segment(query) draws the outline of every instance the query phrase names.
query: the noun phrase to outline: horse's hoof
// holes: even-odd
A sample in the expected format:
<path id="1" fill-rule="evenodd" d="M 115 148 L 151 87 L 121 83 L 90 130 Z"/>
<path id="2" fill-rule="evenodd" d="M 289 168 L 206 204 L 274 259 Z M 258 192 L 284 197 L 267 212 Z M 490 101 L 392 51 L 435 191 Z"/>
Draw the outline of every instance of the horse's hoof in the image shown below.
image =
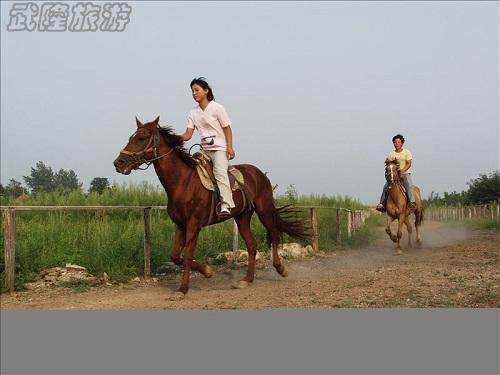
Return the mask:
<path id="1" fill-rule="evenodd" d="M 400 249 L 396 250 L 396 251 L 394 255 L 402 255 L 403 253 L 401 249 Z"/>
<path id="2" fill-rule="evenodd" d="M 288 270 L 283 264 L 283 268 L 281 272 L 278 273 L 283 277 L 287 277 L 289 274 Z"/>
<path id="3" fill-rule="evenodd" d="M 240 280 L 237 284 L 233 284 L 232 283 L 231 288 L 236 289 L 243 289 L 249 286 L 249 282 L 248 282 L 244 280 Z"/>
<path id="4" fill-rule="evenodd" d="M 215 273 L 212 268 L 207 265 L 205 269 L 204 275 L 207 279 L 208 278 L 212 277 Z"/>

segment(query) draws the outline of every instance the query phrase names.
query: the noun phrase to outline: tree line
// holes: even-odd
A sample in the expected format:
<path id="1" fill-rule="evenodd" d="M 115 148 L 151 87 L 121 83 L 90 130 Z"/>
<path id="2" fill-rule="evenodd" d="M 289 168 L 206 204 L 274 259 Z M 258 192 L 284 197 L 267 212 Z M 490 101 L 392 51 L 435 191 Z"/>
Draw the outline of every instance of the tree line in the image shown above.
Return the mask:
<path id="1" fill-rule="evenodd" d="M 35 167 L 32 167 L 29 175 L 23 177 L 25 187 L 21 182 L 14 179 L 10 179 L 8 184 L 4 186 L 0 183 L 0 195 L 10 197 L 16 198 L 22 195 L 29 194 L 35 194 L 43 192 L 66 191 L 73 191 L 75 190 L 82 191 L 82 184 L 78 179 L 77 175 L 72 169 L 66 170 L 62 168 L 55 172 L 52 168 L 40 160 Z M 104 177 L 94 177 L 90 184 L 89 193 L 95 192 L 100 194 L 111 186 L 108 179 Z"/>
<path id="2" fill-rule="evenodd" d="M 6 186 L 0 185 L 0 195 L 15 198 L 25 194 L 36 194 L 40 192 L 69 191 L 77 190 L 82 192 L 82 184 L 78 179 L 77 175 L 72 169 L 66 170 L 62 168 L 55 172 L 52 168 L 41 161 L 38 161 L 35 166 L 31 168 L 29 175 L 23 177 L 25 187 L 21 182 L 11 178 Z M 427 205 L 459 205 L 482 204 L 488 203 L 494 201 L 500 201 L 500 171 L 495 171 L 489 174 L 480 174 L 478 178 L 472 179 L 467 183 L 469 189 L 459 192 L 454 191 L 450 193 L 444 192 L 442 197 L 437 193 L 433 191 L 423 202 Z M 90 184 L 89 193 L 101 193 L 110 188 L 110 183 L 107 177 L 94 177 Z M 293 184 L 287 187 L 285 194 L 291 202 L 296 202 L 298 195 Z"/>
<path id="3" fill-rule="evenodd" d="M 428 198 L 424 200 L 424 204 L 431 205 L 441 206 L 445 205 L 449 206 L 483 204 L 500 201 L 500 171 L 494 171 L 488 175 L 486 174 L 480 174 L 478 178 L 472 179 L 467 183 L 469 189 L 459 192 L 454 191 L 450 193 L 445 192 L 442 197 L 433 191 Z"/>

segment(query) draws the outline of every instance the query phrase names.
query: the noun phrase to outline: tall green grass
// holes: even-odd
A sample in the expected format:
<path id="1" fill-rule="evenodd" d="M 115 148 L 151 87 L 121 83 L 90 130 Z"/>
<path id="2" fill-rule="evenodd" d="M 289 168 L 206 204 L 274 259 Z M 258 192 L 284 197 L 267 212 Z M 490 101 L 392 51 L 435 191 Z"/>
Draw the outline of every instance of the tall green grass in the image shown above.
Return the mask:
<path id="1" fill-rule="evenodd" d="M 92 211 L 16 211 L 16 283 L 18 287 L 30 280 L 41 270 L 72 263 L 87 267 L 90 273 L 100 276 L 104 271 L 114 279 L 124 279 L 143 273 L 143 212 L 139 210 L 102 210 Z M 86 194 L 79 192 L 64 193 L 58 192 L 26 196 L 11 200 L 2 199 L 2 205 L 63 206 L 166 206 L 167 197 L 163 189 L 145 183 L 138 185 L 129 184 L 117 185 L 102 194 Z M 293 201 L 283 196 L 276 197 L 276 204 L 279 206 L 292 203 L 297 206 L 305 222 L 309 222 L 310 209 L 302 206 L 321 206 L 318 210 L 320 248 L 324 250 L 332 250 L 341 246 L 356 245 L 371 237 L 370 230 L 365 228 L 355 232 L 351 239 L 347 240 L 347 226 L 346 211 L 341 211 L 341 229 L 343 234 L 341 243 L 337 243 L 336 221 L 336 210 L 327 208 L 341 207 L 354 210 L 364 208 L 360 202 L 351 198 L 341 196 L 309 195 L 299 197 Z M 152 245 L 151 262 L 152 273 L 156 273 L 169 261 L 175 232 L 175 226 L 168 216 L 165 210 L 153 210 L 151 220 Z M 204 228 L 200 234 L 194 258 L 203 261 L 222 252 L 230 251 L 232 247 L 233 221 L 227 221 L 220 224 Z M 266 232 L 255 214 L 252 219 L 251 226 L 260 251 L 267 251 Z M 0 262 L 3 262 L 4 244 L 3 226 L 0 235 Z M 245 248 L 244 242 L 240 235 L 239 248 Z M 296 241 L 285 235 L 285 242 Z M 4 281 L 2 268 L 2 287 Z"/>

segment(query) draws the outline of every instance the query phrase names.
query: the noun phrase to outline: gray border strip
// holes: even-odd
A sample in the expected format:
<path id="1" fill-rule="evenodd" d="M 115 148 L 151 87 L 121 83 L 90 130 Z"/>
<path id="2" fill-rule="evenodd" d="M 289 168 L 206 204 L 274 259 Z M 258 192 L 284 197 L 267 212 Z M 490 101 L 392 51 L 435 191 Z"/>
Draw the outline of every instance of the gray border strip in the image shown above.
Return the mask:
<path id="1" fill-rule="evenodd" d="M 98 311 L 93 312 L 29 311 L 1 311 L 1 374 L 237 374 L 498 374 L 500 369 L 498 360 L 499 346 L 499 309 L 362 309 L 294 310 L 277 309 L 254 311 Z"/>

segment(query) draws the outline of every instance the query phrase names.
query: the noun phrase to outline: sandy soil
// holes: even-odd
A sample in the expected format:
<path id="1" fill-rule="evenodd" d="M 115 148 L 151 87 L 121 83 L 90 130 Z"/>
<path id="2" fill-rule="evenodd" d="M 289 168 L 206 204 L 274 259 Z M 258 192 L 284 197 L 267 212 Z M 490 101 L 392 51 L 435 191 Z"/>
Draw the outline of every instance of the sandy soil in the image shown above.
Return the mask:
<path id="1" fill-rule="evenodd" d="M 145 281 L 108 286 L 100 285 L 81 292 L 61 287 L 50 288 L 42 291 L 22 291 L 1 295 L 1 309 L 139 309 L 256 309 L 286 307 L 294 308 L 369 307 L 500 307 L 500 237 L 497 231 L 475 231 L 449 226 L 435 222 L 425 222 L 422 230 L 424 244 L 420 247 L 406 248 L 406 232 L 403 237 L 404 255 L 395 255 L 394 245 L 380 228 L 380 238 L 371 245 L 356 249 L 341 249 L 334 252 L 321 253 L 314 257 L 292 262 L 285 261 L 290 272 L 287 278 L 280 277 L 269 264 L 256 271 L 255 281 L 247 289 L 231 289 L 231 284 L 240 279 L 247 267 L 230 268 L 223 266 L 215 267 L 216 275 L 208 280 L 196 273 L 192 274 L 189 294 L 179 301 L 174 294 L 180 283 L 180 272 L 155 282 Z"/>

